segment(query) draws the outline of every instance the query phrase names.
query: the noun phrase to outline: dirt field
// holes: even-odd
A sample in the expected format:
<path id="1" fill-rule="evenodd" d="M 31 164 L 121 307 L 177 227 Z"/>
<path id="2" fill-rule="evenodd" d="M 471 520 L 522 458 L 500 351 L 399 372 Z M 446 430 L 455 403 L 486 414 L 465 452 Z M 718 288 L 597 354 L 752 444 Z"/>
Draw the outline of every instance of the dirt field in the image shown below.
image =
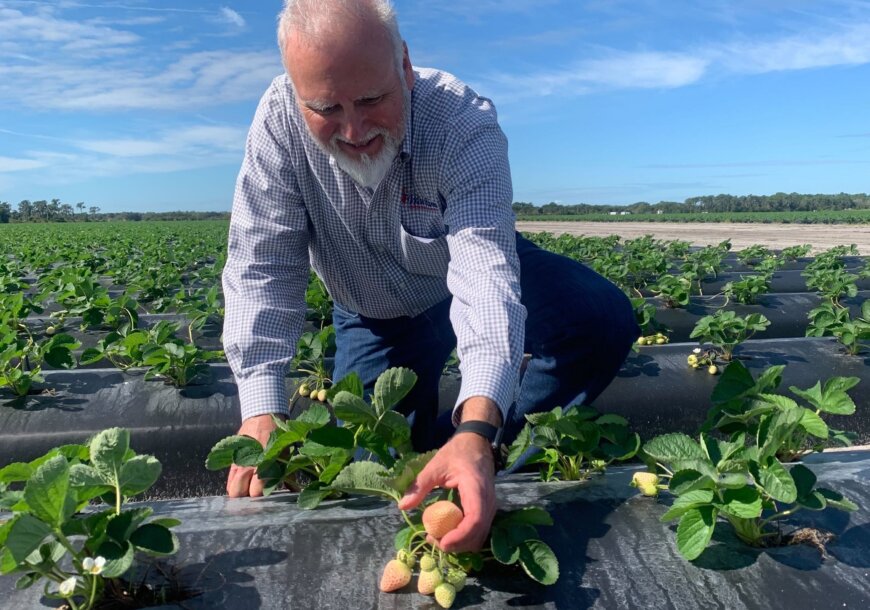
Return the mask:
<path id="1" fill-rule="evenodd" d="M 650 233 L 657 239 L 690 241 L 695 246 L 716 244 L 731 238 L 733 251 L 757 244 L 761 244 L 774 249 L 803 244 L 813 245 L 813 252 L 819 252 L 834 246 L 856 244 L 861 254 L 870 255 L 870 225 L 762 224 L 740 223 L 666 223 L 644 222 L 535 222 L 517 222 L 517 230 L 528 232 L 549 232 L 556 235 L 567 233 L 574 235 L 601 236 L 617 234 L 626 239 L 636 238 Z"/>

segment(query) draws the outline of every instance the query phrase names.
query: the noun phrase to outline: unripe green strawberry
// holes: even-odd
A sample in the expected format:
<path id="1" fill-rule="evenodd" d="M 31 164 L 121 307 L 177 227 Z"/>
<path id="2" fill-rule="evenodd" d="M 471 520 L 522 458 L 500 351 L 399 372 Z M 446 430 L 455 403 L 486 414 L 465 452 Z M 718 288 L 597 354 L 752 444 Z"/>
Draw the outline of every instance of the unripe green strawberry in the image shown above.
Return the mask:
<path id="1" fill-rule="evenodd" d="M 463 518 L 463 514 L 460 508 L 452 502 L 445 500 L 435 502 L 427 507 L 424 511 L 422 517 L 422 522 L 427 533 L 437 540 L 439 540 L 446 534 L 456 528 Z"/>
<path id="2" fill-rule="evenodd" d="M 54 326 L 50 326 L 45 329 L 45 334 L 49 336 L 53 336 L 56 332 L 56 328 Z"/>
<path id="3" fill-rule="evenodd" d="M 453 585 L 446 583 L 440 583 L 435 589 L 434 593 L 436 602 L 443 608 L 450 608 L 454 602 L 456 597 L 456 590 Z"/>
<path id="4" fill-rule="evenodd" d="M 426 595 L 432 595 L 434 592 L 436 587 L 443 582 L 443 579 L 440 570 L 437 569 L 433 570 L 423 571 L 419 574 L 417 584 L 419 593 Z"/>
<path id="5" fill-rule="evenodd" d="M 707 369 L 709 374 L 713 375 L 717 375 L 719 372 L 719 370 L 717 366 L 711 364 Z"/>
<path id="6" fill-rule="evenodd" d="M 402 549 L 398 551 L 396 559 L 400 561 L 409 567 L 409 569 L 413 569 L 416 562 L 416 558 L 414 554 L 405 549 Z"/>
<path id="7" fill-rule="evenodd" d="M 306 397 L 307 396 L 311 393 L 311 390 L 307 384 L 303 384 L 299 386 L 299 392 L 300 396 Z"/>
<path id="8" fill-rule="evenodd" d="M 420 560 L 420 567 L 421 571 L 429 571 L 433 570 L 437 567 L 437 563 L 435 559 L 430 555 L 423 555 Z"/>
<path id="9" fill-rule="evenodd" d="M 412 575 L 411 570 L 406 564 L 401 561 L 395 559 L 389 561 L 385 567 L 380 583 L 380 590 L 384 592 L 391 592 L 402 588 L 410 582 Z"/>
<path id="10" fill-rule="evenodd" d="M 640 345 L 646 345 L 647 343 L 647 338 L 642 336 L 637 339 L 637 344 Z"/>
<path id="11" fill-rule="evenodd" d="M 467 580 L 467 576 L 464 571 L 456 568 L 451 568 L 446 575 L 446 582 L 453 585 L 456 593 L 460 592 L 466 584 Z"/>
<path id="12" fill-rule="evenodd" d="M 659 337 L 655 339 L 655 343 L 658 344 L 664 344 L 667 342 L 666 338 L 662 337 Z"/>
<path id="13" fill-rule="evenodd" d="M 321 402 L 325 402 L 327 398 L 327 390 L 325 389 L 320 389 L 317 393 L 317 400 Z"/>
<path id="14" fill-rule="evenodd" d="M 647 472 L 636 472 L 633 476 L 631 483 L 632 486 L 638 488 L 642 495 L 649 497 L 657 497 L 659 490 L 658 488 L 659 478 L 658 474 Z"/>

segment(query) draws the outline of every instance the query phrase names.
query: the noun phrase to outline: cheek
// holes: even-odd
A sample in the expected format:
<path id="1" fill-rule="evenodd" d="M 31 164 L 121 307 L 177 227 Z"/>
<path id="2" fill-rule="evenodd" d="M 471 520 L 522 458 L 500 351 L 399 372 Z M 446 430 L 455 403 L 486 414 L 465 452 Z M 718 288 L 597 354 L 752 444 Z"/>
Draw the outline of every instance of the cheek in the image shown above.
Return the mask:
<path id="1" fill-rule="evenodd" d="M 327 144 L 337 129 L 336 123 L 325 118 L 316 115 L 312 115 L 305 118 L 306 122 L 311 133 L 316 139 Z"/>

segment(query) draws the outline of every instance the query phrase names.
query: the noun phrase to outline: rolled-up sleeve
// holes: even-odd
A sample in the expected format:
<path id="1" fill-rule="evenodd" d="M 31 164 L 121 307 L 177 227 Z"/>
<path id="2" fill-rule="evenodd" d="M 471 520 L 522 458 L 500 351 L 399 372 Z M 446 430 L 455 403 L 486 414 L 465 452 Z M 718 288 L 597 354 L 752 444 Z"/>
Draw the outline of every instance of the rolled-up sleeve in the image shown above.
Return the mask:
<path id="1" fill-rule="evenodd" d="M 229 232 L 228 255 L 222 278 L 226 304 L 224 332 L 224 348 L 237 382 L 243 420 L 256 415 L 289 412 L 285 376 L 303 326 L 306 308 L 305 295 L 309 273 L 308 239 L 308 216 L 295 178 L 290 150 L 291 136 L 283 105 L 287 103 L 274 83 L 261 100 L 248 135 L 243 163 L 236 184 Z"/>
<path id="2" fill-rule="evenodd" d="M 447 141 L 441 174 L 446 200 L 445 223 L 449 229 L 447 238 L 450 254 L 447 283 L 452 296 L 451 319 L 456 334 L 462 381 L 456 407 L 472 396 L 486 396 L 496 403 L 505 419 L 515 396 L 523 349 L 526 311 L 520 300 L 519 262 L 516 250 L 515 224 L 512 208 L 512 191 L 506 139 L 495 119 L 495 112 L 486 98 L 479 98 L 474 110 L 491 119 L 481 121 L 478 114 L 471 125 L 457 124 L 453 134 L 462 133 L 462 137 L 453 137 Z M 454 409 L 454 421 L 459 413 Z"/>

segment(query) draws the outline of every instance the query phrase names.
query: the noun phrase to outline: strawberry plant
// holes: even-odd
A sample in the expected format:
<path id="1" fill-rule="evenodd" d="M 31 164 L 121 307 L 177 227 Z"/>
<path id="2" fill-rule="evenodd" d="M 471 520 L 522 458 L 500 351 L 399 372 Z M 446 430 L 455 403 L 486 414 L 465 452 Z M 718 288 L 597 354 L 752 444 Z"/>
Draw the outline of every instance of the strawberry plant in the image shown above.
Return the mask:
<path id="1" fill-rule="evenodd" d="M 296 394 L 322 402 L 326 401 L 327 393 L 332 382 L 325 358 L 335 355 L 335 334 L 334 327 L 330 324 L 315 332 L 304 332 L 297 343 L 297 351 L 293 361 L 294 367 L 298 373 L 302 373 L 306 376 L 299 382 L 291 402 L 295 399 Z"/>
<path id="2" fill-rule="evenodd" d="M 787 411 L 798 414 L 798 425 L 791 430 L 789 435 L 780 439 L 780 446 L 776 454 L 779 459 L 786 462 L 792 461 L 810 452 L 820 452 L 827 447 L 837 445 L 850 446 L 853 435 L 845 431 L 829 428 L 822 415 L 850 415 L 855 413 L 856 405 L 847 392 L 860 382 L 858 377 L 832 377 L 823 384 L 819 381 L 812 387 L 805 389 L 790 385 L 789 392 L 808 403 L 809 407 L 801 406 L 793 399 L 774 392 L 781 382 L 784 365 L 771 366 L 754 378 L 742 363 L 734 360 L 725 370 L 711 396 L 712 407 L 701 430 L 706 433 L 715 430 L 727 435 L 745 433 L 750 436 L 756 436 L 759 430 L 774 414 Z"/>
<path id="3" fill-rule="evenodd" d="M 148 329 L 130 330 L 126 328 L 110 333 L 100 340 L 95 347 L 86 349 L 82 354 L 80 361 L 82 365 L 93 364 L 105 358 L 111 362 L 113 366 L 123 371 L 136 367 L 145 366 L 145 353 L 153 346 L 162 345 L 173 340 L 179 328 L 178 324 L 162 320 Z"/>
<path id="4" fill-rule="evenodd" d="M 332 300 L 321 279 L 312 271 L 310 275 L 305 297 L 307 308 L 306 319 L 317 322 L 321 328 L 331 323 L 332 317 Z"/>
<path id="5" fill-rule="evenodd" d="M 201 288 L 196 290 L 183 302 L 178 307 L 178 311 L 184 314 L 189 318 L 188 333 L 189 343 L 194 344 L 194 331 L 200 331 L 207 323 L 223 322 L 225 310 L 220 297 L 219 286 L 215 285 L 208 289 Z"/>
<path id="6" fill-rule="evenodd" d="M 4 325 L 0 327 L 0 388 L 7 387 L 18 396 L 25 396 L 30 392 L 32 384 L 45 381 L 41 374 L 43 364 L 46 363 L 57 368 L 74 368 L 76 364 L 72 351 L 81 345 L 69 334 L 57 334 L 44 340 L 37 340 L 25 326 L 22 333 Z"/>
<path id="7" fill-rule="evenodd" d="M 870 340 L 870 300 L 865 300 L 862 304 L 860 316 L 852 320 L 849 309 L 837 307 L 830 303 L 825 303 L 809 312 L 809 318 L 810 322 L 806 331 L 806 336 L 834 336 L 845 348 L 848 355 L 857 355 L 863 350 L 865 341 Z"/>
<path id="8" fill-rule="evenodd" d="M 647 302 L 643 297 L 629 299 L 634 309 L 635 319 L 641 331 L 641 335 L 637 341 L 637 345 L 650 345 L 667 343 L 667 335 L 665 334 L 669 329 L 663 324 L 657 321 L 656 316 L 657 309 L 654 304 Z"/>
<path id="9" fill-rule="evenodd" d="M 781 254 L 782 258 L 789 261 L 794 261 L 799 258 L 807 256 L 811 251 L 813 247 L 809 244 L 804 244 L 802 245 L 798 245 L 787 247 L 782 249 Z"/>
<path id="10" fill-rule="evenodd" d="M 742 263 L 751 266 L 754 262 L 759 261 L 764 258 L 771 255 L 770 250 L 766 247 L 761 245 L 755 244 L 739 251 L 736 254 L 738 260 Z"/>
<path id="11" fill-rule="evenodd" d="M 17 588 L 27 588 L 44 579 L 46 597 L 62 600 L 73 610 L 90 610 L 104 597 L 119 594 L 128 587 L 121 578 L 131 569 L 137 551 L 158 557 L 176 553 L 178 542 L 170 528 L 180 523 L 171 518 L 149 519 L 154 511 L 149 507 L 123 508 L 127 499 L 147 491 L 160 475 L 161 465 L 153 456 L 135 454 L 129 447 L 129 432 L 118 427 L 97 433 L 87 445 L 66 445 L 28 463 L 11 463 L 0 470 L 0 505 L 12 515 L 0 515 L 0 574 L 21 573 Z M 94 503 L 100 499 L 110 506 L 104 509 Z"/>
<path id="12" fill-rule="evenodd" d="M 739 280 L 726 283 L 723 288 L 723 292 L 727 299 L 733 299 L 739 303 L 746 304 L 753 304 L 757 302 L 758 297 L 768 292 L 770 288 L 770 275 L 766 274 L 754 275 L 740 276 Z"/>
<path id="13" fill-rule="evenodd" d="M 629 459 L 634 456 L 640 447 L 640 436 L 629 431 L 627 421 L 616 414 L 601 414 L 590 406 L 573 406 L 565 410 L 558 406 L 551 411 L 526 415 L 527 423 L 509 449 L 508 468 L 533 446 L 539 449 L 526 463 L 541 465 L 540 472 L 542 481 L 563 480 L 584 480 L 594 472 L 602 472 L 612 461 Z"/>
<path id="14" fill-rule="evenodd" d="M 718 310 L 715 314 L 703 317 L 698 321 L 690 335 L 690 338 L 698 339 L 701 344 L 708 343 L 714 346 L 718 357 L 727 362 L 732 359 L 734 349 L 741 343 L 752 336 L 757 332 L 765 330 L 770 323 L 766 317 L 760 314 L 750 314 L 744 317 L 739 317 L 734 311 Z"/>
<path id="15" fill-rule="evenodd" d="M 797 409 L 786 409 L 763 416 L 763 423 L 754 437 L 742 432 L 734 434 L 727 440 L 719 440 L 701 432 L 699 443 L 683 433 L 672 433 L 656 437 L 642 446 L 645 459 L 667 483 L 667 488 L 675 497 L 673 504 L 661 518 L 663 522 L 677 520 L 676 542 L 679 552 L 688 560 L 696 559 L 708 547 L 718 522 L 723 521 L 729 523 L 737 537 L 745 543 L 755 547 L 772 546 L 787 542 L 790 537 L 783 534 L 781 521 L 802 509 L 822 510 L 828 507 L 848 511 L 855 511 L 858 507 L 838 492 L 816 486 L 816 476 L 802 463 L 786 468 L 776 457 L 784 439 L 788 438 L 800 424 L 801 414 Z"/>
<path id="16" fill-rule="evenodd" d="M 659 278 L 656 284 L 650 286 L 650 290 L 661 297 L 666 307 L 671 308 L 686 307 L 689 303 L 694 279 L 692 275 L 684 274 L 676 276 L 670 275 L 665 275 Z"/>
<path id="17" fill-rule="evenodd" d="M 184 387 L 193 381 L 196 376 L 204 374 L 208 369 L 207 361 L 222 357 L 222 352 L 202 350 L 191 344 L 186 344 L 179 340 L 171 340 L 162 344 L 151 344 L 143 350 L 142 363 L 150 368 L 145 372 L 145 379 L 160 377 L 176 387 Z"/>
<path id="18" fill-rule="evenodd" d="M 843 268 L 835 267 L 833 268 L 822 268 L 806 272 L 805 273 L 807 287 L 812 290 L 816 290 L 820 295 L 829 299 L 834 306 L 843 307 L 840 301 L 843 297 L 855 297 L 858 291 L 857 286 L 858 275 L 850 273 Z"/>
<path id="19" fill-rule="evenodd" d="M 363 387 L 357 375 L 352 374 L 338 382 L 328 393 L 335 416 L 342 424 L 331 423 L 330 414 L 323 405 L 313 404 L 296 419 L 285 421 L 276 418 L 277 427 L 264 447 L 254 438 L 237 435 L 225 438 L 211 449 L 205 466 L 212 471 L 227 468 L 232 464 L 256 467 L 258 476 L 265 482 L 264 494 L 272 493 L 282 482 L 293 487 L 300 487 L 298 474 L 310 482 L 297 499 L 301 507 L 313 508 L 324 498 L 340 490 L 330 485 L 359 449 L 359 457 L 375 457 L 389 468 L 398 458 L 411 452 L 410 426 L 404 416 L 393 409 L 416 383 L 416 375 L 410 369 L 392 368 L 382 373 L 376 381 L 369 405 L 363 398 Z"/>

